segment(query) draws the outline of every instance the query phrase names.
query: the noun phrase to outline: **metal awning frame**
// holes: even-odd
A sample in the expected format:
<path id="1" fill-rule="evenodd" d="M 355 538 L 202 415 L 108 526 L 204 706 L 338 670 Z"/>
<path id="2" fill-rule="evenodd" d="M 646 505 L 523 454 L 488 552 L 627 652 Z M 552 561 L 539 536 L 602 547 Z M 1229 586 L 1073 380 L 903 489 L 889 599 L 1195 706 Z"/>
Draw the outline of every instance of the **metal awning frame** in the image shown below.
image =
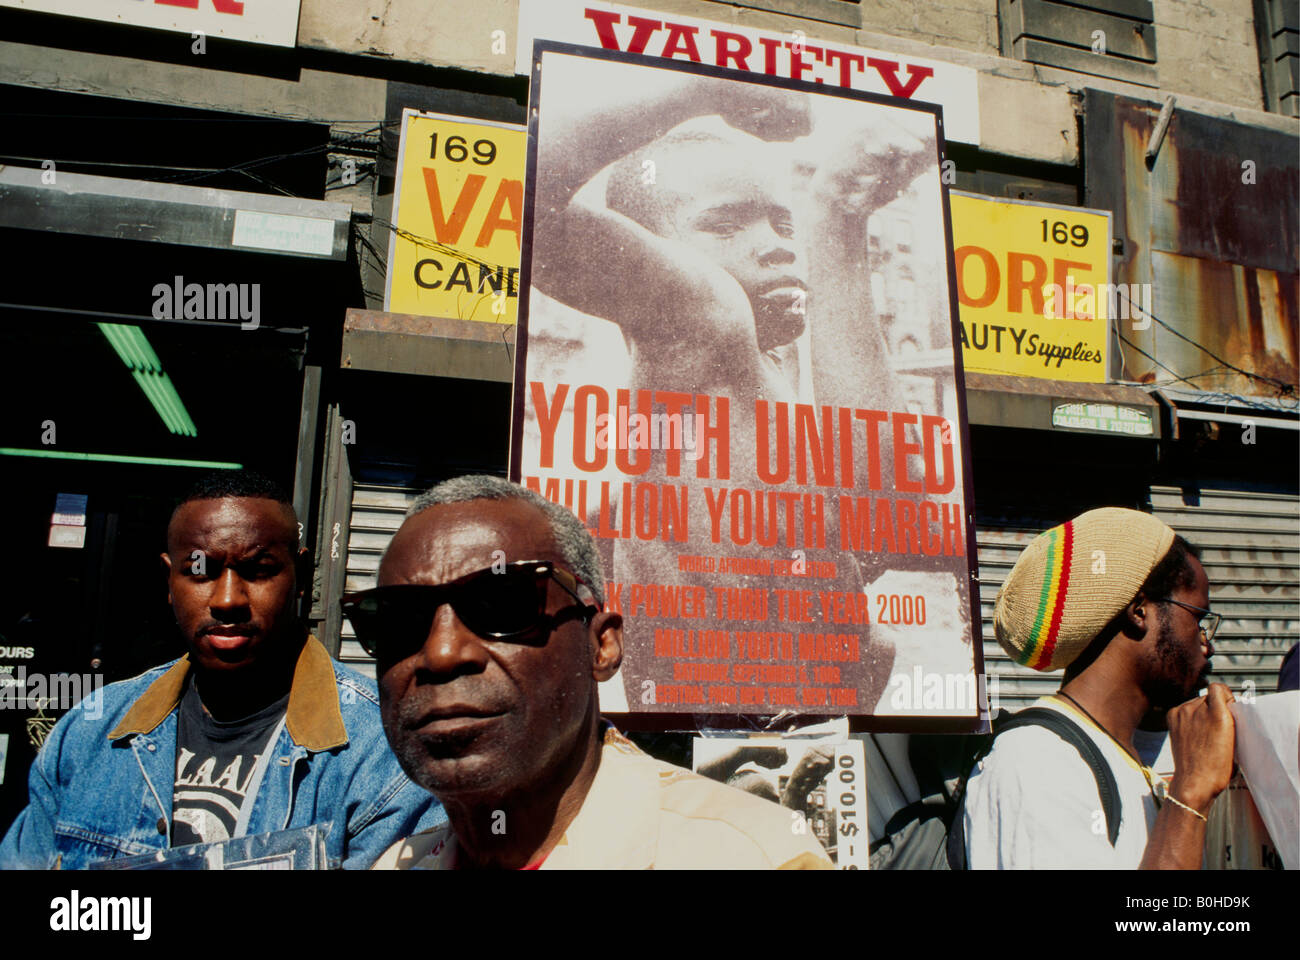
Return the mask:
<path id="1" fill-rule="evenodd" d="M 352 207 L 342 203 L 37 169 L 0 165 L 0 227 L 263 253 L 327 260 L 347 260 Z"/>

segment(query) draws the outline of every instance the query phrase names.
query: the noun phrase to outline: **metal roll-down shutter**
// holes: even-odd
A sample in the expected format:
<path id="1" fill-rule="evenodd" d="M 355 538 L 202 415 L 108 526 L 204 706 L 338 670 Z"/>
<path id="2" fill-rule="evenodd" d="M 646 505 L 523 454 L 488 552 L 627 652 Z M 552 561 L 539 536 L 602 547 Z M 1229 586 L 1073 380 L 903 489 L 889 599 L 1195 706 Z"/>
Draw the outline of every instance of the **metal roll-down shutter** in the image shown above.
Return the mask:
<path id="1" fill-rule="evenodd" d="M 1237 695 L 1274 693 L 1281 658 L 1300 638 L 1300 497 L 1291 494 L 1203 489 L 1187 499 L 1178 487 L 1152 486 L 1150 495 L 1153 512 L 1199 549 L 1210 584 L 1211 607 L 1225 617 L 1214 642 L 1214 679 L 1227 684 Z M 997 693 L 1001 707 L 1014 711 L 1059 688 L 1061 673 L 1040 673 L 1014 663 L 996 641 L 992 624 L 994 599 L 1020 553 L 1042 529 L 1011 526 L 980 526 L 977 530 L 982 628 L 990 694 Z"/>
<path id="2" fill-rule="evenodd" d="M 403 521 L 406 511 L 418 493 L 415 489 L 367 484 L 354 484 L 347 546 L 345 592 L 364 590 L 375 586 L 379 562 L 389 542 Z M 341 640 L 339 659 L 360 672 L 373 678 L 375 674 L 374 661 L 357 642 L 350 622 L 344 617 L 341 626 Z"/>

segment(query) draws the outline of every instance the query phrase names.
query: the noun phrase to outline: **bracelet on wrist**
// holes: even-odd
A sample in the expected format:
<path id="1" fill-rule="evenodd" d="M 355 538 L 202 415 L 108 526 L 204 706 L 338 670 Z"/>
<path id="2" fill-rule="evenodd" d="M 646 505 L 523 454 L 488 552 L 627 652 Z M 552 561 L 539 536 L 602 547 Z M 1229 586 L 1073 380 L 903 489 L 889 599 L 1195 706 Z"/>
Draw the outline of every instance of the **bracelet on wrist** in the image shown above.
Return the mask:
<path id="1" fill-rule="evenodd" d="M 1167 795 L 1165 798 L 1177 806 L 1187 811 L 1198 818 L 1203 822 L 1208 823 L 1207 817 L 1192 807 L 1184 803 L 1171 795 Z"/>
<path id="2" fill-rule="evenodd" d="M 1173 796 L 1166 781 L 1161 780 L 1157 785 L 1155 793 L 1158 800 L 1166 800 L 1197 817 L 1203 822 L 1208 823 L 1207 817 L 1191 806 Z"/>

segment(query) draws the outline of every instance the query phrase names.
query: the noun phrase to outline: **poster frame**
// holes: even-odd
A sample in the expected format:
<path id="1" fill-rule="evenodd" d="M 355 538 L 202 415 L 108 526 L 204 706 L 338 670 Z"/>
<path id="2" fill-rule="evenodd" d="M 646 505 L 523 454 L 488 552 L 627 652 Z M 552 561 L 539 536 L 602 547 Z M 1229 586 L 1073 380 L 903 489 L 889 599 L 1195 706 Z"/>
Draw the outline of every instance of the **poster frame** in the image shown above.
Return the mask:
<path id="1" fill-rule="evenodd" d="M 512 389 L 508 479 L 521 484 L 531 290 L 542 59 L 550 53 L 687 73 L 724 80 L 837 97 L 931 114 L 935 123 L 936 168 L 941 171 L 946 158 L 941 105 L 778 77 L 748 74 L 716 66 L 608 50 L 569 43 L 535 39 L 530 77 L 523 224 L 520 257 L 520 286 L 516 330 L 515 368 Z M 949 189 L 941 175 L 939 184 L 944 230 L 955 396 L 962 447 L 961 453 L 972 652 L 977 713 L 973 716 L 875 715 L 847 714 L 852 732 L 884 732 L 957 733 L 986 732 L 991 729 L 984 672 L 983 639 L 975 531 L 974 493 L 963 359 L 961 348 Z M 721 713 L 677 711 L 668 712 L 612 714 L 623 730 L 675 730 L 762 728 L 755 720 L 771 714 Z M 784 725 L 824 722 L 838 715 L 780 712 L 776 715 Z"/>

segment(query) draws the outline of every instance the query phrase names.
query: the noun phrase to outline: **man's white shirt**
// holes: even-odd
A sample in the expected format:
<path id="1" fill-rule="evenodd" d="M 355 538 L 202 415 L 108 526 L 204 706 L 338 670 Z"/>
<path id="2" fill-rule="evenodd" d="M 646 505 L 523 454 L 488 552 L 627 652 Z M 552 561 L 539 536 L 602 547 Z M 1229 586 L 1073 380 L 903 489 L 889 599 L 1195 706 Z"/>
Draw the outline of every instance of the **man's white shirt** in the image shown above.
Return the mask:
<path id="1" fill-rule="evenodd" d="M 1086 717 L 1062 701 L 1044 697 L 1033 705 L 1060 711 L 1081 727 L 1098 747 L 1116 780 L 1122 811 L 1117 843 L 1111 847 L 1096 778 L 1075 747 L 1050 730 L 1033 726 L 1017 728 L 1000 735 L 970 778 L 965 801 L 964 822 L 968 862 L 971 869 L 1138 868 L 1158 812 L 1150 785 L 1156 778 Z"/>

